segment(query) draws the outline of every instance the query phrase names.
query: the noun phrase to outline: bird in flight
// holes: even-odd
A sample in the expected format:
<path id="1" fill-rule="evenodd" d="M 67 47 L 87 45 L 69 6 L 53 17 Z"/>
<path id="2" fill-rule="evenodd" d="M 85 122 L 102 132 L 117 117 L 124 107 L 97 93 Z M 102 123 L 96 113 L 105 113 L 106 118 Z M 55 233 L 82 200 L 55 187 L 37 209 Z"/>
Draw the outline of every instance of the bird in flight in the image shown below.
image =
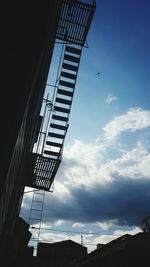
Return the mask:
<path id="1" fill-rule="evenodd" d="M 99 72 L 97 72 L 97 76 L 100 76 L 101 73 Z"/>

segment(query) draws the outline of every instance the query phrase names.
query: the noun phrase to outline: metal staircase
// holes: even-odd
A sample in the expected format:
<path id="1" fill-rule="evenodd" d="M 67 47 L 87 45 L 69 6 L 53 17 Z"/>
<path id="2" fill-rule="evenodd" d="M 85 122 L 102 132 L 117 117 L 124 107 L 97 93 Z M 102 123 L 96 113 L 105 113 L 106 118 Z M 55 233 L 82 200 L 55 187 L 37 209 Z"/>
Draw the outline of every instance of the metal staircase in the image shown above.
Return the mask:
<path id="1" fill-rule="evenodd" d="M 40 116 L 40 121 L 43 116 L 41 130 L 37 130 L 38 134 L 36 133 L 37 138 L 35 141 L 33 151 L 29 153 L 29 161 L 27 165 L 28 173 L 28 178 L 25 185 L 38 189 L 49 191 L 53 182 L 61 161 L 65 137 L 69 126 L 69 119 L 74 93 L 81 57 L 82 49 L 85 45 L 86 39 L 93 16 L 96 8 L 96 4 L 95 0 L 86 1 L 78 1 L 62 0 L 62 4 L 56 35 L 56 39 L 63 41 L 62 44 L 64 48 L 55 85 L 54 96 L 52 100 L 49 99 L 45 100 L 45 110 L 47 110 L 48 105 L 52 103 L 52 109 Z"/>
<path id="2" fill-rule="evenodd" d="M 29 244 L 34 247 L 34 255 L 36 255 L 37 249 L 37 245 L 40 240 L 40 235 L 45 193 L 45 191 L 51 191 L 51 187 L 60 164 L 62 157 L 64 143 L 69 124 L 69 118 L 71 110 L 80 63 L 82 49 L 85 45 L 87 34 L 95 11 L 96 5 L 95 0 L 91 0 L 86 3 L 85 1 L 78 1 L 62 0 L 62 5 L 55 38 L 62 41 L 62 50 L 56 81 L 54 87 L 54 91 L 52 99 L 49 98 L 49 93 L 43 100 L 41 109 L 41 113 L 35 124 L 37 124 L 32 142 L 31 149 L 27 159 L 25 176 L 24 180 L 25 182 L 25 186 L 33 187 L 34 189 L 29 218 L 30 229 L 32 233 L 32 236 Z"/>
<path id="3" fill-rule="evenodd" d="M 53 182 L 55 176 L 60 164 L 62 156 L 63 151 L 63 147 L 66 135 L 69 125 L 69 120 L 75 88 L 78 73 L 80 62 L 82 50 L 82 46 L 78 45 L 67 44 L 63 46 L 63 51 L 61 59 L 57 78 L 55 87 L 54 98 L 51 104 L 51 109 L 49 109 L 48 114 L 43 116 L 43 120 L 42 125 L 36 144 L 36 148 L 33 153 L 33 168 L 32 181 L 31 179 L 32 184 L 27 185 L 35 188 L 49 191 Z M 45 109 L 47 109 L 47 104 L 49 108 L 50 101 L 47 98 Z"/>
<path id="4" fill-rule="evenodd" d="M 40 130 L 35 133 L 37 137 L 34 144 L 33 151 L 29 153 L 27 168 L 28 172 L 28 178 L 25 185 L 34 188 L 34 190 L 31 207 L 29 218 L 29 223 L 32 230 L 32 237 L 30 243 L 36 250 L 38 241 L 40 240 L 40 232 L 44 201 L 45 191 L 50 191 L 56 174 L 62 159 L 63 147 L 66 135 L 69 125 L 69 120 L 75 88 L 80 62 L 82 50 L 85 44 L 88 31 L 95 11 L 96 5 L 95 0 L 91 0 L 89 4 L 89 0 L 86 4 L 85 1 L 78 1 L 62 0 L 62 5 L 56 35 L 56 39 L 63 41 L 63 52 L 61 57 L 54 90 L 53 98 L 50 100 L 48 95 L 46 99 L 43 99 L 43 103 L 41 110 L 44 110 L 43 115 L 39 115 L 39 121 L 38 125 L 41 124 Z"/>
<path id="5" fill-rule="evenodd" d="M 76 82 L 79 67 L 82 48 L 82 47 L 75 48 L 75 47 L 68 45 L 66 45 L 64 51 L 64 56 L 61 69 L 60 74 L 57 90 L 54 106 L 52 117 L 49 130 L 48 135 L 46 139 L 46 143 L 44 149 L 44 154 L 59 160 L 63 147 L 63 145 L 69 124 L 68 123 L 70 113 L 73 99 Z"/>
<path id="6" fill-rule="evenodd" d="M 65 138 L 69 124 L 68 124 L 74 93 L 80 61 L 82 49 L 81 45 L 78 48 L 71 45 L 65 45 L 63 57 L 62 62 L 60 67 L 60 71 L 57 88 L 55 95 L 53 106 L 53 109 L 49 111 L 48 117 L 50 117 L 48 130 L 44 131 L 42 130 L 39 137 L 37 148 L 37 152 L 41 153 L 35 153 L 36 160 L 35 162 L 34 173 L 35 177 L 34 182 L 34 188 L 43 189 L 41 190 L 34 189 L 29 218 L 30 229 L 32 233 L 32 237 L 30 241 L 30 245 L 34 247 L 34 255 L 36 255 L 37 249 L 37 245 L 40 240 L 40 233 L 43 210 L 45 194 L 45 190 L 49 190 L 61 161 L 62 152 Z M 48 128 L 45 125 L 44 128 Z M 40 138 L 44 135 L 44 138 Z"/>

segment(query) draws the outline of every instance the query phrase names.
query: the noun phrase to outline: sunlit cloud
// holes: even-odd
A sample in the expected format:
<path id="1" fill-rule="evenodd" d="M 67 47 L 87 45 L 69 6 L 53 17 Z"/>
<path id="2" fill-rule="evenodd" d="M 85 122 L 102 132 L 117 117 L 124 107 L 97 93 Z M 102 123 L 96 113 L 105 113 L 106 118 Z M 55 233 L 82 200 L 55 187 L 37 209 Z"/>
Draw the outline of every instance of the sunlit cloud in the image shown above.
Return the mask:
<path id="1" fill-rule="evenodd" d="M 113 234 L 116 236 L 121 236 L 127 234 L 134 235 L 142 231 L 141 230 L 140 228 L 136 226 L 137 227 L 135 227 L 131 230 L 115 230 Z"/>
<path id="2" fill-rule="evenodd" d="M 71 226 L 74 228 L 80 228 L 84 227 L 84 224 L 82 223 L 75 223 Z"/>
<path id="3" fill-rule="evenodd" d="M 64 220 L 58 220 L 55 222 L 54 223 L 55 226 L 59 226 L 64 224 Z"/>
<path id="4" fill-rule="evenodd" d="M 143 138 L 136 139 L 136 141 L 130 149 L 123 149 L 121 144 L 117 137 L 122 133 L 128 131 L 130 135 L 134 131 L 143 130 L 150 126 L 150 112 L 139 108 L 135 109 L 131 109 L 126 113 L 117 117 L 104 126 L 104 136 L 100 136 L 93 142 L 88 143 L 82 140 L 74 140 L 73 144 L 64 148 L 63 159 L 57 174 L 53 193 L 46 193 L 42 222 L 46 229 L 50 227 L 57 229 L 62 228 L 68 224 L 73 231 L 76 228 L 75 232 L 84 231 L 83 240 L 84 244 L 92 244 L 89 249 L 96 248 L 96 244 L 101 243 L 106 243 L 126 233 L 134 234 L 142 229 L 142 221 L 145 216 L 149 215 L 150 179 L 150 155 L 148 142 Z M 81 243 L 81 235 L 76 233 L 61 233 L 61 236 L 56 233 L 43 232 L 43 240 L 47 238 L 53 242 L 64 240 L 69 238 L 77 242 Z M 34 193 L 27 193 L 25 194 L 22 206 L 22 215 L 27 219 L 29 215 L 29 207 Z M 100 234 L 95 236 L 91 230 L 94 225 L 100 229 Z M 125 227 L 127 226 L 132 227 L 131 232 L 123 229 L 114 231 L 114 227 Z M 111 157 L 110 150 L 115 152 L 115 156 Z M 111 126 L 113 130 L 109 132 L 111 128 Z"/>
<path id="5" fill-rule="evenodd" d="M 143 110 L 140 108 L 130 108 L 127 112 L 126 114 L 121 115 L 117 116 L 111 121 L 103 128 L 105 135 L 108 139 L 113 140 L 117 138 L 121 133 L 126 132 L 134 132 L 138 130 L 144 129 L 148 127 L 150 127 L 150 111 L 148 110 Z"/>
<path id="6" fill-rule="evenodd" d="M 71 154 L 74 147 L 70 147 L 71 151 L 67 150 L 67 159 L 64 155 L 64 166 L 62 166 L 62 175 L 57 183 L 63 181 L 64 185 L 70 193 L 65 195 L 63 192 L 63 198 L 61 198 L 61 192 L 53 195 L 53 199 L 50 194 L 47 197 L 46 211 L 51 204 L 50 210 L 45 217 L 45 221 L 50 215 L 51 221 L 64 220 L 69 222 L 82 224 L 89 223 L 94 223 L 98 221 L 102 229 L 111 227 L 112 224 L 121 225 L 139 225 L 141 221 L 149 212 L 148 201 L 150 194 L 150 172 L 149 174 L 150 156 L 149 152 L 146 147 L 141 145 L 128 151 L 123 152 L 122 155 L 113 159 L 109 159 L 105 158 L 105 152 L 98 162 L 97 159 L 98 154 L 91 158 L 90 155 L 90 151 L 92 153 L 92 148 L 91 144 L 89 145 L 90 149 L 88 149 L 88 145 L 83 142 L 78 142 L 78 150 L 76 143 L 74 144 L 77 150 L 81 151 L 80 156 L 80 161 L 76 160 L 76 155 Z M 86 146 L 86 154 L 85 154 L 82 146 Z M 97 149 L 97 153 L 99 153 L 99 149 Z M 94 164 L 94 168 L 90 167 Z M 69 161 L 69 154 L 70 156 L 70 164 Z M 93 149 L 95 149 L 94 144 Z M 65 166 L 65 161 L 67 162 Z"/>
<path id="7" fill-rule="evenodd" d="M 108 230 L 118 222 L 115 220 L 108 220 L 110 221 L 98 222 L 96 223 L 100 228 L 104 230 Z"/>
<path id="8" fill-rule="evenodd" d="M 51 217 L 51 222 L 58 224 L 63 222 L 63 220 L 72 222 L 72 225 L 76 223 L 81 224 L 88 222 L 94 223 L 98 221 L 103 229 L 110 226 L 108 222 L 111 222 L 122 225 L 126 224 L 139 224 L 143 217 L 147 215 L 149 211 L 148 205 L 147 205 L 150 193 L 149 189 L 150 181 L 150 171 L 149 167 L 150 163 L 150 153 L 144 142 L 139 141 L 132 150 L 122 151 L 119 155 L 112 159 L 108 157 L 107 153 L 110 149 L 106 145 L 102 146 L 99 142 L 91 143 L 86 143 L 80 140 L 75 140 L 72 146 L 68 147 L 66 151 L 64 150 L 63 164 L 60 167 L 59 174 L 55 183 L 55 192 L 53 194 L 46 194 L 45 207 L 45 213 L 43 219 L 47 222 Z M 28 195 L 23 206 L 24 212 L 26 213 L 27 207 L 32 198 Z"/>

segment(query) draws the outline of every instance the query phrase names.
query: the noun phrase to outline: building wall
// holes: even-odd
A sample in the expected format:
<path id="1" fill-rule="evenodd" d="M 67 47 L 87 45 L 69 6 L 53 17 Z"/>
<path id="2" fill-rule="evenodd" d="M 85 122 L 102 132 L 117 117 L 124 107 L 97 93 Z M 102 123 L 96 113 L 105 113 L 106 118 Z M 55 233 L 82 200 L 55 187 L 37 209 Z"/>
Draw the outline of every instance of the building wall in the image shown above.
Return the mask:
<path id="1" fill-rule="evenodd" d="M 71 240 L 65 240 L 67 241 L 63 241 L 49 244 L 47 243 L 39 243 L 38 245 L 37 254 L 38 262 L 38 266 L 43 267 L 50 266 L 50 265 L 54 267 L 62 267 L 67 265 L 68 263 L 76 261 L 78 259 L 79 259 L 87 254 L 87 248 Z"/>
<path id="2" fill-rule="evenodd" d="M 134 266 L 145 267 L 149 266 L 150 244 L 150 233 L 144 233 L 140 232 L 136 234 L 132 236 L 133 235 L 125 235 L 110 242 L 105 245 L 101 248 L 90 253 L 86 256 L 79 260 L 73 263 L 68 265 L 68 267 L 100 267 L 98 266 L 105 267 L 111 266 L 120 267 L 132 267 Z"/>
<path id="3" fill-rule="evenodd" d="M 49 0 L 41 2 L 35 1 L 20 1 L 16 7 L 13 1 L 3 5 L 2 28 L 1 35 L 0 50 L 2 75 L 1 83 L 2 89 L 0 92 L 1 103 L 0 108 L 1 134 L 0 143 L 1 150 L 0 157 L 1 162 L 0 175 L 0 235 L 5 235 L 9 232 L 15 218 L 18 215 L 25 183 L 24 178 L 24 171 L 27 166 L 26 162 L 30 151 L 32 150 L 35 132 L 39 117 L 40 110 L 51 59 L 56 36 L 57 25 L 61 6 L 61 1 L 57 0 Z"/>

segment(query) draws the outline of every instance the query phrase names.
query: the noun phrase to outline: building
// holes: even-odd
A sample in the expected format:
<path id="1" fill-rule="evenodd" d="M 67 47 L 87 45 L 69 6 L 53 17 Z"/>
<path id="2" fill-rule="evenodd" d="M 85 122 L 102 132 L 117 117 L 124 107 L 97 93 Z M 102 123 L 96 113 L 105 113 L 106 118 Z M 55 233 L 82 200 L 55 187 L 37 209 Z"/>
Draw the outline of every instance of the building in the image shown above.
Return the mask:
<path id="1" fill-rule="evenodd" d="M 83 1 L 57 0 L 47 0 L 43 2 L 25 1 L 18 2 L 16 7 L 14 2 L 5 2 L 1 8 L 1 40 L 0 44 L 1 48 L 1 88 L 0 95 L 1 103 L 0 107 L 1 125 L 1 133 L 0 144 L 1 148 L 0 187 L 0 246 L 1 252 L 6 247 L 15 232 L 15 226 L 18 219 L 25 186 L 29 186 L 40 189 L 49 190 L 61 161 L 63 144 L 67 129 L 68 116 L 58 114 L 69 114 L 77 75 L 78 67 L 73 64 L 72 69 L 77 71 L 71 75 L 71 73 L 69 78 L 73 80 L 73 84 L 65 81 L 65 75 L 70 75 L 67 71 L 60 71 L 64 79 L 59 82 L 59 95 L 67 95 L 72 99 L 66 100 L 62 97 L 57 97 L 57 101 L 69 106 L 68 109 L 60 109 L 59 105 L 53 107 L 57 113 L 57 120 L 65 121 L 66 125 L 61 126 L 52 122 L 51 127 L 64 131 L 64 135 L 55 133 L 55 137 L 62 138 L 62 143 L 49 141 L 50 131 L 46 136 L 47 138 L 44 144 L 49 147 L 54 147 L 59 149 L 57 153 L 52 151 L 48 148 L 41 152 L 37 151 L 33 153 L 33 149 L 41 133 L 40 131 L 43 118 L 40 113 L 43 102 L 43 97 L 49 71 L 55 43 L 58 40 L 65 44 L 65 49 L 64 59 L 69 62 L 73 61 L 79 64 L 82 48 L 85 44 L 86 38 L 94 13 L 96 5 L 94 0 L 90 4 Z M 66 69 L 70 64 L 64 62 Z M 66 87 L 73 91 L 68 93 Z"/>
<path id="2" fill-rule="evenodd" d="M 149 266 L 150 243 L 150 233 L 145 233 L 139 232 L 139 233 L 132 236 L 132 235 L 127 234 L 120 237 L 110 242 L 98 249 L 92 252 L 75 262 L 68 265 L 68 267 L 99 267 L 99 266 L 103 267 L 114 266 L 118 267 L 122 266 L 123 267 L 128 267 L 139 266 L 145 267 Z"/>
<path id="3" fill-rule="evenodd" d="M 87 248 L 71 240 L 65 240 L 67 241 L 63 241 L 49 244 L 47 243 L 39 243 L 38 245 L 37 254 L 37 258 L 38 266 L 42 267 L 51 266 L 56 267 L 54 266 L 60 267 L 58 266 L 62 267 L 71 262 L 73 262 L 78 259 L 79 259 L 87 254 Z"/>

